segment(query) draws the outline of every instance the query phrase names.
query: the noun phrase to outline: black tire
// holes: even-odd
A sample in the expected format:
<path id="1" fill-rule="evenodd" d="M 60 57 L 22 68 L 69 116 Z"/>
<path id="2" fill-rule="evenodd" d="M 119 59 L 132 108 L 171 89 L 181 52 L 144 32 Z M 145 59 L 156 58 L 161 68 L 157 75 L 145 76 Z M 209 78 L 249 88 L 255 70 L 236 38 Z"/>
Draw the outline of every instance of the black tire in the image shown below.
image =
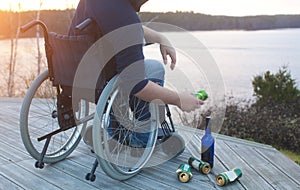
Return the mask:
<path id="1" fill-rule="evenodd" d="M 49 80 L 49 72 L 46 70 L 35 79 L 27 92 L 22 105 L 20 115 L 20 131 L 23 143 L 26 149 L 31 156 L 37 160 L 39 160 L 46 140 L 40 142 L 36 139 L 60 128 L 57 116 L 57 92 L 56 87 L 52 87 L 52 81 Z M 79 143 L 81 139 L 81 133 L 87 123 L 84 123 L 53 136 L 52 137 L 43 161 L 46 163 L 54 163 L 62 160 L 72 153 Z M 75 114 L 76 114 L 77 119 L 84 117 L 88 115 L 89 106 L 86 101 L 80 101 L 81 103 L 78 110 Z"/>

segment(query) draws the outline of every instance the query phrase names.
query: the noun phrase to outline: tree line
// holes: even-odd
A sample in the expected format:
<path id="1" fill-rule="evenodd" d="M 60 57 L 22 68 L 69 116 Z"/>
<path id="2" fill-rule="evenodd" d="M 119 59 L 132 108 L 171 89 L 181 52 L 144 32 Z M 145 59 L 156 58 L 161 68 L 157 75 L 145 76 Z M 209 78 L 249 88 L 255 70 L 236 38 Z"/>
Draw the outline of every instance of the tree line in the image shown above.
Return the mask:
<path id="1" fill-rule="evenodd" d="M 74 14 L 74 10 L 68 9 L 70 10 L 44 10 L 40 11 L 40 20 L 42 20 L 47 26 L 49 30 L 50 31 L 54 31 L 58 33 L 65 34 L 67 33 L 71 20 Z M 0 39 L 10 38 L 11 35 L 15 35 L 17 31 L 18 27 L 19 14 L 18 12 L 0 11 Z M 36 19 L 37 11 L 28 11 L 24 12 L 21 12 L 21 20 L 20 18 L 21 25 L 23 25 L 31 21 L 32 20 Z M 20 35 L 20 37 L 35 37 L 36 35 L 36 31 L 32 30 Z"/>
<path id="2" fill-rule="evenodd" d="M 283 15 L 265 16 L 267 15 L 255 16 L 236 17 L 228 16 L 214 16 L 191 12 L 170 12 L 164 13 L 142 12 L 139 14 L 143 22 L 147 22 L 152 21 L 165 23 L 177 26 L 186 30 L 258 30 L 274 29 L 287 28 L 300 28 L 300 15 Z M 43 10 L 40 14 L 40 19 L 46 23 L 49 29 L 49 30 L 64 34 L 66 34 L 74 12 L 73 8 L 68 10 Z M 0 11 L 0 39 L 7 38 L 13 33 L 16 33 L 17 29 L 18 13 L 16 12 Z M 21 23 L 24 24 L 36 18 L 36 11 L 21 12 Z M 20 37 L 30 37 L 35 36 L 35 32 L 33 31 L 22 36 Z"/>
<path id="3" fill-rule="evenodd" d="M 259 16 L 247 16 L 243 17 L 221 16 L 215 16 L 202 14 L 198 13 L 188 12 L 177 12 L 175 13 L 171 12 L 166 13 L 141 13 L 141 18 L 146 22 L 156 17 L 156 22 L 161 22 L 175 25 L 184 29 L 189 30 L 264 30 L 268 29 L 291 28 L 300 28 L 300 15 L 289 15 Z"/>

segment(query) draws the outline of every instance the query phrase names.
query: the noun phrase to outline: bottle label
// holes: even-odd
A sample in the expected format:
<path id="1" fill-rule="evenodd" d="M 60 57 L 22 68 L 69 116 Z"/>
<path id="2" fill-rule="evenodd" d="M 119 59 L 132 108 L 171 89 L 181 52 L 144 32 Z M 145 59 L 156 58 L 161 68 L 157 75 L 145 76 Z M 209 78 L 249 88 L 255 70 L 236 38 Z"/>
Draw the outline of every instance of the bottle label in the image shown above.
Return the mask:
<path id="1" fill-rule="evenodd" d="M 231 182 L 232 182 L 238 177 L 234 171 L 228 171 L 223 173 L 228 177 L 230 183 Z"/>
<path id="2" fill-rule="evenodd" d="M 200 162 L 196 160 L 195 159 L 192 163 L 193 168 L 197 170 L 199 170 L 199 165 L 200 167 L 201 162 Z"/>
<path id="3" fill-rule="evenodd" d="M 185 171 L 189 171 L 189 167 L 190 169 L 189 165 L 185 164 L 182 170 Z"/>
<path id="4" fill-rule="evenodd" d="M 181 164 L 177 170 L 176 173 L 183 172 L 191 173 L 189 172 L 191 172 L 190 165 L 186 164 Z"/>

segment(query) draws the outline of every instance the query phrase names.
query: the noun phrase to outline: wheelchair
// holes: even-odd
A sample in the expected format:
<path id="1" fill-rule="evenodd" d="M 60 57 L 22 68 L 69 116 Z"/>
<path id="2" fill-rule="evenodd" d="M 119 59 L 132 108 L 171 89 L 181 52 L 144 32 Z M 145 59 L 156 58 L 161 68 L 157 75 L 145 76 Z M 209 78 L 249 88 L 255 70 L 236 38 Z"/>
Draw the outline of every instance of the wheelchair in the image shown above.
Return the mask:
<path id="1" fill-rule="evenodd" d="M 20 115 L 20 131 L 23 143 L 29 154 L 36 160 L 35 167 L 40 169 L 44 168 L 44 163 L 49 164 L 58 162 L 63 160 L 71 154 L 79 144 L 89 122 L 93 123 L 92 131 L 93 145 L 92 150 L 95 154 L 96 159 L 92 166 L 91 172 L 86 175 L 87 180 L 94 181 L 96 168 L 100 165 L 106 174 L 117 180 L 126 180 L 134 176 L 146 165 L 158 144 L 161 145 L 163 152 L 172 158 L 182 153 L 185 148 L 185 143 L 183 139 L 175 130 L 168 105 L 158 105 L 154 103 L 147 104 L 151 116 L 149 120 L 148 131 L 146 134 L 146 140 L 142 146 L 132 143 L 134 138 L 138 133 L 134 131 L 138 126 L 138 120 L 135 116 L 136 109 L 128 105 L 128 97 L 124 97 L 120 88 L 117 84 L 118 78 L 118 74 L 107 78 L 103 89 L 98 89 L 94 90 L 87 89 L 88 92 L 96 94 L 94 100 L 85 97 L 81 97 L 74 100 L 72 96 L 72 92 L 74 76 L 79 63 L 86 52 L 94 42 L 81 33 L 95 21 L 88 18 L 76 27 L 78 35 L 70 36 L 49 32 L 45 23 L 39 20 L 33 20 L 19 29 L 24 33 L 35 26 L 39 26 L 43 29 L 47 64 L 48 69 L 37 76 L 32 83 L 25 96 L 22 105 Z"/>

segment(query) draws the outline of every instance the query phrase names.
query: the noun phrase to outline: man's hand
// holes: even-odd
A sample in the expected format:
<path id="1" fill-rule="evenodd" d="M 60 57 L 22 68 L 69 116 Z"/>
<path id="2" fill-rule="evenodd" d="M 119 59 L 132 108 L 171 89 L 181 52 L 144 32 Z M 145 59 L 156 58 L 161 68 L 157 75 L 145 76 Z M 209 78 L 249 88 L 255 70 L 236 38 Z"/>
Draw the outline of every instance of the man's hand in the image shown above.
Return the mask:
<path id="1" fill-rule="evenodd" d="M 176 53 L 175 49 L 170 42 L 164 35 L 149 28 L 143 25 L 144 35 L 145 39 L 147 43 L 156 43 L 160 44 L 160 49 L 162 56 L 164 64 L 167 64 L 168 62 L 168 55 L 171 59 L 171 64 L 170 66 L 172 70 L 174 69 L 176 62 Z"/>
<path id="2" fill-rule="evenodd" d="M 179 98 L 179 102 L 176 103 L 177 107 L 184 111 L 189 112 L 193 111 L 201 107 L 204 103 L 203 101 L 188 93 L 184 92 L 178 94 Z"/>
<path id="3" fill-rule="evenodd" d="M 171 59 L 171 63 L 170 68 L 173 70 L 175 68 L 176 62 L 177 61 L 176 58 L 176 52 L 174 46 L 173 48 L 169 42 L 167 43 L 169 44 L 163 44 L 165 43 L 160 44 L 160 51 L 162 55 L 164 64 L 166 65 L 168 62 L 168 55 Z"/>

